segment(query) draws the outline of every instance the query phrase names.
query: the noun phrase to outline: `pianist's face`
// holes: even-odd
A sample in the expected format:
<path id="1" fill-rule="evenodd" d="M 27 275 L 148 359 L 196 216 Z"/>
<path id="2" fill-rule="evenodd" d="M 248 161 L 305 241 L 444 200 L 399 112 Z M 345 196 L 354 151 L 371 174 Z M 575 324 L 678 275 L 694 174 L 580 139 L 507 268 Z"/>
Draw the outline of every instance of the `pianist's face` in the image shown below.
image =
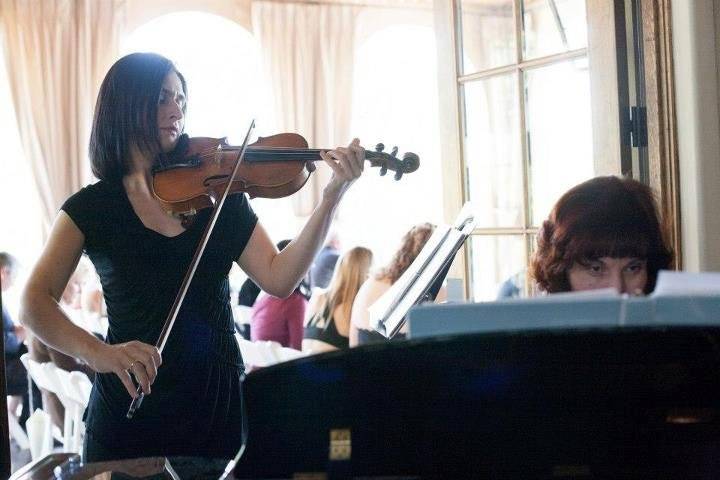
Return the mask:
<path id="1" fill-rule="evenodd" d="M 160 143 L 164 152 L 168 152 L 174 148 L 184 128 L 184 115 L 186 99 L 183 86 L 179 76 L 174 71 L 170 71 L 164 80 L 158 100 L 157 113 L 158 128 L 160 137 Z"/>
<path id="2" fill-rule="evenodd" d="M 581 291 L 608 288 L 615 288 L 618 292 L 638 295 L 644 292 L 648 279 L 646 259 L 628 257 L 624 258 L 601 257 L 601 258 L 579 261 L 575 262 L 568 272 L 568 279 L 572 291 Z"/>

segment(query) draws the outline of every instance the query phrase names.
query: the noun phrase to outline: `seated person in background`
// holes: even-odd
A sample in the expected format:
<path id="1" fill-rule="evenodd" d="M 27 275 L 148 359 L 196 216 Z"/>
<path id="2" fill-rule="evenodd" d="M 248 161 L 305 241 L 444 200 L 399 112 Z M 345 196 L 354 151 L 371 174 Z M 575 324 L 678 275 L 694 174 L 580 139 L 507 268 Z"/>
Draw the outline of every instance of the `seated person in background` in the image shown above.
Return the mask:
<path id="1" fill-rule="evenodd" d="M 68 371 L 80 371 L 86 374 L 92 382 L 94 378 L 94 371 L 87 365 L 74 358 L 44 344 L 35 335 L 29 335 L 28 348 L 31 359 L 39 363 L 52 362 L 59 368 Z M 84 271 L 81 265 L 71 277 L 59 301 L 60 305 L 72 320 L 82 325 L 81 297 L 82 279 Z M 50 415 L 55 425 L 62 429 L 64 425 L 64 407 L 56 395 L 50 391 L 40 388 L 43 409 Z"/>
<path id="2" fill-rule="evenodd" d="M 30 335 L 28 347 L 31 359 L 39 363 L 52 362 L 59 368 L 68 371 L 80 371 L 86 374 L 91 381 L 94 379 L 94 371 L 88 366 L 74 358 L 64 354 L 44 344 L 36 337 L 36 336 Z M 42 388 L 40 388 L 42 399 L 42 407 L 51 417 L 55 425 L 62 429 L 64 425 L 64 408 L 57 396 L 53 393 Z"/>
<path id="3" fill-rule="evenodd" d="M 242 285 L 238 293 L 238 301 L 237 306 L 234 310 L 235 322 L 236 329 L 242 338 L 247 340 L 251 340 L 251 329 L 250 325 L 252 316 L 252 309 L 261 291 L 260 287 L 255 284 L 252 279 L 247 278 Z"/>
<path id="4" fill-rule="evenodd" d="M 339 248 L 340 244 L 337 232 L 333 231 L 328 236 L 326 243 L 314 259 L 310 272 L 310 283 L 313 288 L 319 288 L 323 289 L 327 288 L 331 280 L 337 262 L 340 256 Z"/>
<path id="5" fill-rule="evenodd" d="M 79 280 L 80 288 L 80 294 L 79 299 L 85 327 L 94 333 L 98 334 L 104 339 L 107 333 L 108 327 L 107 313 L 101 284 L 98 276 L 92 264 L 87 257 L 83 256 L 78 267 L 80 276 Z"/>
<path id="6" fill-rule="evenodd" d="M 369 313 L 368 308 L 386 292 L 408 268 L 430 237 L 434 229 L 433 225 L 429 223 L 422 223 L 411 228 L 402 238 L 401 245 L 394 255 L 390 263 L 363 283 L 354 300 L 351 316 L 350 341 L 350 347 L 369 343 L 385 341 L 386 337 L 371 329 L 369 322 Z M 402 338 L 400 333 L 394 338 Z"/>
<path id="7" fill-rule="evenodd" d="M 303 324 L 308 301 L 310 297 L 310 286 L 306 277 L 287 298 L 279 298 L 266 294 L 261 294 L 253 305 L 251 321 L 251 341 L 262 340 L 275 341 L 286 347 L 300 350 L 303 336 Z M 283 240 L 277 244 L 277 249 L 282 250 L 289 244 L 291 240 Z"/>
<path id="8" fill-rule="evenodd" d="M 669 269 L 673 258 L 672 251 L 665 241 L 657 208 L 651 190 L 643 184 L 631 179 L 608 176 L 594 178 L 576 186 L 564 194 L 556 204 L 538 234 L 537 248 L 531 263 L 531 273 L 541 290 L 549 293 L 614 288 L 620 293 L 635 295 L 653 292 L 659 269 Z"/>
<path id="9" fill-rule="evenodd" d="M 498 300 L 521 297 L 524 293 L 523 288 L 527 271 L 524 267 L 522 269 L 508 278 L 500 285 L 496 298 Z"/>
<path id="10" fill-rule="evenodd" d="M 261 291 L 260 287 L 252 281 L 249 277 L 242 285 L 239 291 L 238 296 L 238 304 L 242 306 L 251 307 L 256 303 L 257 298 Z"/>
<path id="11" fill-rule="evenodd" d="M 20 325 L 16 325 L 7 309 L 3 303 L 2 310 L 5 362 L 6 392 L 9 397 L 8 402 L 8 413 L 16 418 L 22 427 L 29 415 L 29 397 L 27 372 L 19 357 L 28 351 L 24 344 L 25 336 L 25 329 Z M 0 252 L 0 287 L 3 293 L 10 289 L 14 283 L 18 265 L 15 257 L 6 252 Z M 17 408 L 22 403 L 22 412 L 19 417 L 16 416 Z"/>
<path id="12" fill-rule="evenodd" d="M 310 307 L 310 317 L 304 329 L 304 337 L 302 343 L 302 351 L 310 351 L 314 353 L 349 348 L 350 319 L 353 302 L 361 285 L 367 279 L 372 260 L 372 253 L 369 249 L 362 247 L 355 247 L 344 254 L 338 262 L 333 276 L 327 291 L 317 293 L 312 297 Z"/>

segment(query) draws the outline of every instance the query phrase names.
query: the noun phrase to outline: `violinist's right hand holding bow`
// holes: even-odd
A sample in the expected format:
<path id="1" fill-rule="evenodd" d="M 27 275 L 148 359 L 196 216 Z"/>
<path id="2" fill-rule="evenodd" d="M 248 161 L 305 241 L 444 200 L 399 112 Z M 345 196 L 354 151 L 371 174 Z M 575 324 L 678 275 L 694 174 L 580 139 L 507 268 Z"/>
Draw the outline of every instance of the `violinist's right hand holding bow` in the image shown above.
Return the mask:
<path id="1" fill-rule="evenodd" d="M 162 363 L 161 354 L 155 346 L 138 341 L 131 341 L 125 343 L 112 345 L 99 342 L 87 360 L 90 367 L 97 372 L 102 373 L 112 372 L 117 375 L 132 398 L 136 397 L 136 387 L 133 381 L 133 376 L 146 395 L 151 393 L 151 386 L 157 376 L 158 368 Z"/>

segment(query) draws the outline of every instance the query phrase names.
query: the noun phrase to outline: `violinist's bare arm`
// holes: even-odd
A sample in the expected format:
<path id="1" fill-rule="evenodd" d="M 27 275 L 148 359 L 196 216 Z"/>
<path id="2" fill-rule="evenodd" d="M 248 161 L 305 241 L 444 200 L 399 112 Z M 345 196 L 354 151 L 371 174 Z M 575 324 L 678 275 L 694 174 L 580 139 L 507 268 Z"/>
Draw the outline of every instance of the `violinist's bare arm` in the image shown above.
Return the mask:
<path id="1" fill-rule="evenodd" d="M 98 340 L 95 336 L 74 324 L 64 313 L 60 307 L 58 301 L 78 263 L 84 243 L 84 236 L 66 212 L 60 211 L 40 258 L 34 267 L 23 293 L 20 317 L 21 322 L 28 327 L 46 344 L 70 356 L 81 359 L 97 372 L 114 372 L 121 379 L 131 396 L 135 396 L 135 389 L 128 371 L 132 365 L 134 374 L 146 393 L 150 393 L 150 387 L 157 373 L 157 368 L 161 362 L 160 354 L 155 347 L 138 341 L 115 345 L 109 345 Z"/>
<path id="2" fill-rule="evenodd" d="M 305 275 L 317 253 L 324 243 L 332 220 L 333 214 L 341 198 L 353 182 L 363 173 L 364 149 L 360 146 L 357 138 L 347 148 L 342 147 L 326 152 L 321 152 L 321 156 L 334 172 L 323 192 L 323 198 L 299 234 L 282 252 L 278 252 L 262 225 L 258 222 L 246 247 L 238 260 L 239 265 L 263 290 L 272 295 L 285 298 L 292 293 Z"/>

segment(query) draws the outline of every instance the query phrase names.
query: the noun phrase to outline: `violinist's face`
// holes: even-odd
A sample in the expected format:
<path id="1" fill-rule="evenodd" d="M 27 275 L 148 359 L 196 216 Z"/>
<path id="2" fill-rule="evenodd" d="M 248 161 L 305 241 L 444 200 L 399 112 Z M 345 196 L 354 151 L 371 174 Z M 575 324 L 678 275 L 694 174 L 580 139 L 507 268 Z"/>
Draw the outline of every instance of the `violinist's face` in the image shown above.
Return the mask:
<path id="1" fill-rule="evenodd" d="M 627 293 L 633 295 L 643 294 L 648 281 L 647 260 L 639 258 L 619 258 L 603 257 L 576 263 L 568 270 L 568 279 L 572 291 L 578 291 L 608 288 L 614 288 L 620 293 Z"/>
<path id="2" fill-rule="evenodd" d="M 175 146 L 184 128 L 184 116 L 183 111 L 186 100 L 181 81 L 176 72 L 171 72 L 165 77 L 158 100 L 157 117 L 160 144 L 164 152 L 171 151 Z"/>

